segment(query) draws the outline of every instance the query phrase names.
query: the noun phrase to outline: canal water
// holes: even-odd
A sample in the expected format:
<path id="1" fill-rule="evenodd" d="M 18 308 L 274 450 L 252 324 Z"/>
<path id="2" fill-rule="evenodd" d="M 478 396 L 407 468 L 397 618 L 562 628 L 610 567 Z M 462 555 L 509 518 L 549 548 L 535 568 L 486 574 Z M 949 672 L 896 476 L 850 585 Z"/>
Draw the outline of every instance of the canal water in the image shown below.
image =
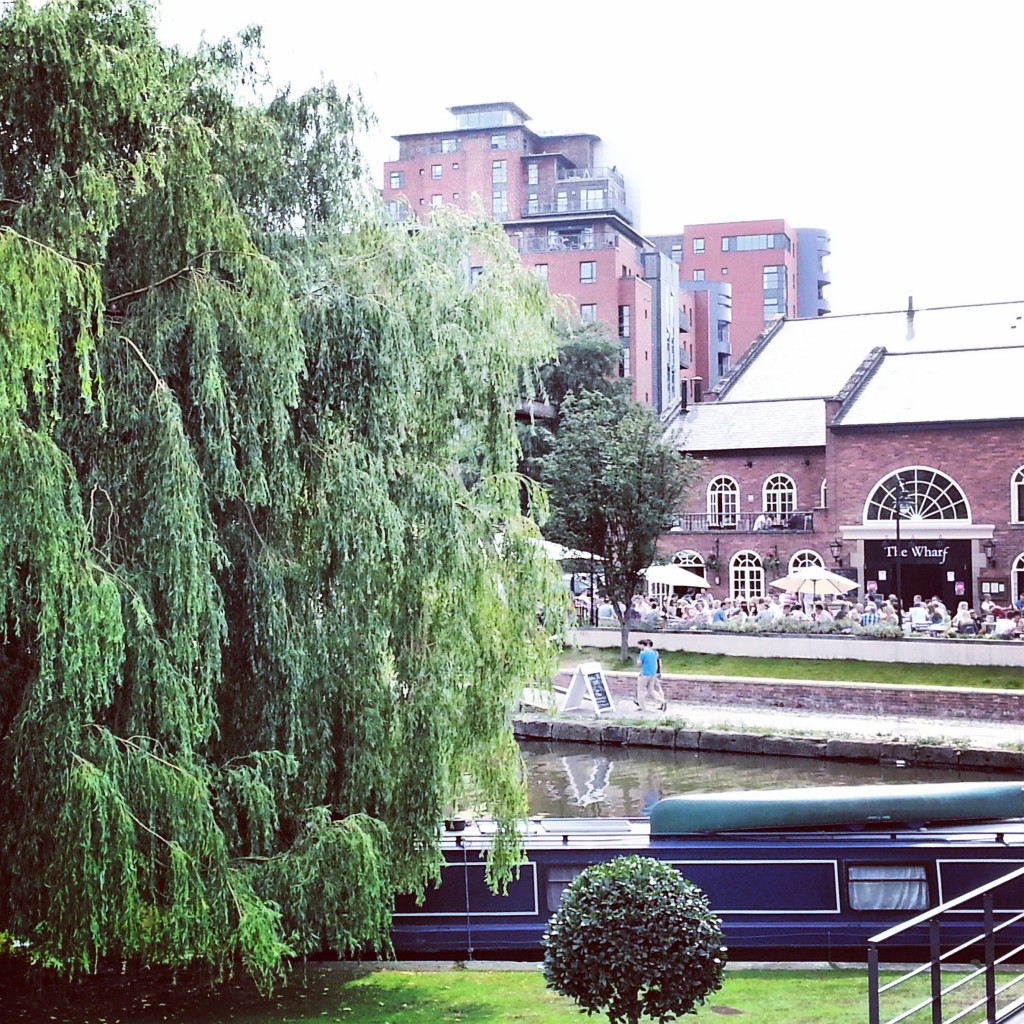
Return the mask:
<path id="1" fill-rule="evenodd" d="M 530 815 L 549 817 L 647 817 L 652 805 L 663 797 L 681 793 L 851 784 L 962 781 L 976 781 L 996 775 L 979 772 L 905 767 L 898 764 L 881 764 L 630 747 L 601 747 L 582 744 L 524 740 L 519 743 L 526 764 Z"/>

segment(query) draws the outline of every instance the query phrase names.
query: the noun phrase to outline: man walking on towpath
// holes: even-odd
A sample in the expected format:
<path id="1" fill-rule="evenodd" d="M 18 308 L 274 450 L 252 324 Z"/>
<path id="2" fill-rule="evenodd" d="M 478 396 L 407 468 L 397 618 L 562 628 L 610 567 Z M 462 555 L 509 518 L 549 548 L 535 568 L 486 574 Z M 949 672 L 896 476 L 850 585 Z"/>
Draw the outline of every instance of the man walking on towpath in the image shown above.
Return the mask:
<path id="1" fill-rule="evenodd" d="M 638 664 L 640 669 L 637 681 L 637 694 L 635 702 L 641 712 L 647 712 L 647 699 L 649 695 L 656 703 L 658 710 L 665 710 L 667 706 L 665 695 L 660 682 L 661 659 L 651 640 L 646 638 L 639 641 L 639 651 Z"/>

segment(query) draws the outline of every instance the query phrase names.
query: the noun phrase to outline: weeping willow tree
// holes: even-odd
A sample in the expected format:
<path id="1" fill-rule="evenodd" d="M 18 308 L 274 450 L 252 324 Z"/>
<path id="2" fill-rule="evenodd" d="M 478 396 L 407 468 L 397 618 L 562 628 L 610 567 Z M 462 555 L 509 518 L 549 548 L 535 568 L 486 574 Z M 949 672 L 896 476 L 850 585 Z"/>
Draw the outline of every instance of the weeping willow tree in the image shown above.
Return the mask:
<path id="1" fill-rule="evenodd" d="M 20 0 L 0 20 L 0 931 L 26 940 L 37 957 L 75 974 L 118 962 L 242 964 L 266 979 L 288 952 L 385 948 L 392 894 L 421 887 L 438 872 L 438 820 L 469 791 L 502 822 L 489 865 L 495 883 L 515 864 L 524 793 L 508 711 L 521 686 L 549 673 L 554 652 L 536 608 L 556 608 L 557 581 L 519 508 L 514 409 L 519 369 L 551 354 L 551 316 L 541 284 L 521 271 L 498 228 L 442 215 L 413 233 L 383 223 L 352 146 L 360 105 L 325 86 L 305 95 L 265 95 L 256 36 L 187 54 L 160 45 L 143 0 L 65 0 L 34 9 Z M 467 286 L 469 251 L 486 254 L 488 273 Z"/>

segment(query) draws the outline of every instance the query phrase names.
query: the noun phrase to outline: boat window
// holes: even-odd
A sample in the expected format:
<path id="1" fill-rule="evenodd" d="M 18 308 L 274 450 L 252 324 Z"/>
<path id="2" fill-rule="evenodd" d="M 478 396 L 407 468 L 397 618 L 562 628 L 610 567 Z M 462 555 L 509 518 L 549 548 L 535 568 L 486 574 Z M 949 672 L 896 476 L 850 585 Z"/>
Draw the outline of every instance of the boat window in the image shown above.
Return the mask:
<path id="1" fill-rule="evenodd" d="M 584 870 L 584 865 L 555 865 L 548 870 L 545 896 L 548 910 L 552 914 L 559 909 L 562 894 L 570 882 Z"/>
<path id="2" fill-rule="evenodd" d="M 921 865 L 858 865 L 848 867 L 849 904 L 853 910 L 896 910 L 907 911 L 928 909 L 928 887 L 925 867 Z"/>

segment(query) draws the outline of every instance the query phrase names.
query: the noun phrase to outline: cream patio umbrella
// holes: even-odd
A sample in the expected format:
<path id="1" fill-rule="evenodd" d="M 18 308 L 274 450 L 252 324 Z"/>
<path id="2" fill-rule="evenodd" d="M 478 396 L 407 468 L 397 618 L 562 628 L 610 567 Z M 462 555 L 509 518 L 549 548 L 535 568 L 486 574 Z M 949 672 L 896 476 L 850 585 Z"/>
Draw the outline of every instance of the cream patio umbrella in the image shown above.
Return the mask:
<path id="1" fill-rule="evenodd" d="M 816 596 L 831 596 L 844 594 L 859 587 L 858 583 L 820 566 L 810 566 L 802 567 L 775 581 L 771 581 L 769 585 L 797 595 L 812 594 Z"/>

